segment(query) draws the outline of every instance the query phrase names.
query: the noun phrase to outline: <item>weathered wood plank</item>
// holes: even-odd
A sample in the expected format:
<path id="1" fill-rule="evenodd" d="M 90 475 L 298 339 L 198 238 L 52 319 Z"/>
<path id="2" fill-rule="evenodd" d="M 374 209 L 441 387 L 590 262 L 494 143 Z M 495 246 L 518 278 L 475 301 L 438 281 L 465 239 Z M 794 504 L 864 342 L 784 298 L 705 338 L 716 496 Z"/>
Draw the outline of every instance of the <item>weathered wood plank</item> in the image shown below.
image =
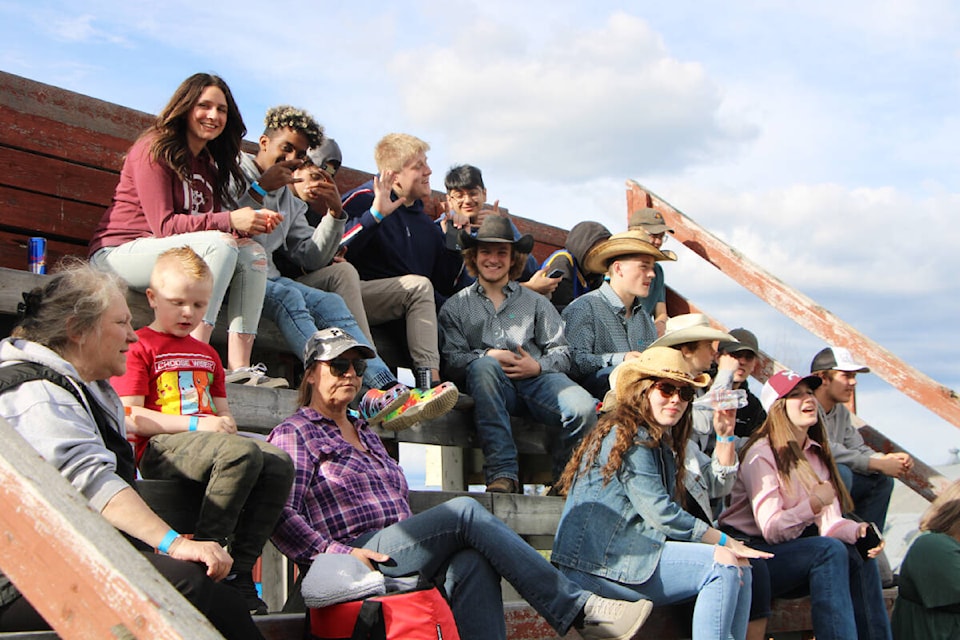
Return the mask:
<path id="1" fill-rule="evenodd" d="M 902 360 L 808 297 L 796 291 L 725 243 L 658 196 L 632 180 L 627 180 L 628 208 L 642 202 L 649 202 L 663 214 L 668 224 L 673 227 L 675 238 L 696 253 L 707 262 L 719 269 L 779 311 L 828 343 L 847 347 L 878 375 L 894 387 L 956 426 L 960 428 L 960 396 L 953 390 L 939 383 Z"/>
<path id="2" fill-rule="evenodd" d="M 65 638 L 88 639 L 118 638 L 213 639 L 222 638 L 198 611 L 187 603 L 106 520 L 91 511 L 80 494 L 52 467 L 42 460 L 31 446 L 4 420 L 0 420 L 0 499 L 0 567 L 59 634 Z"/>
<path id="3" fill-rule="evenodd" d="M 9 187 L 53 195 L 62 199 L 76 201 L 102 207 L 101 212 L 110 204 L 118 179 L 118 174 L 101 169 L 68 162 L 7 147 L 0 146 L 0 184 Z M 98 215 L 94 220 L 69 221 L 84 225 L 95 224 L 99 219 Z M 16 222 L 5 216 L 6 223 L 15 226 Z M 92 225 L 85 234 L 88 239 L 92 230 Z M 43 180 L 38 180 L 38 176 L 43 176 Z"/>
<path id="4" fill-rule="evenodd" d="M 16 212 L 16 215 L 4 215 L 0 224 L 4 228 L 24 230 L 33 236 L 42 235 L 50 240 L 52 236 L 63 236 L 81 246 L 83 250 L 79 255 L 85 256 L 88 243 L 93 230 L 106 208 L 106 204 L 92 204 L 63 198 L 55 193 L 41 193 L 0 185 L 0 211 L 9 212 Z"/>

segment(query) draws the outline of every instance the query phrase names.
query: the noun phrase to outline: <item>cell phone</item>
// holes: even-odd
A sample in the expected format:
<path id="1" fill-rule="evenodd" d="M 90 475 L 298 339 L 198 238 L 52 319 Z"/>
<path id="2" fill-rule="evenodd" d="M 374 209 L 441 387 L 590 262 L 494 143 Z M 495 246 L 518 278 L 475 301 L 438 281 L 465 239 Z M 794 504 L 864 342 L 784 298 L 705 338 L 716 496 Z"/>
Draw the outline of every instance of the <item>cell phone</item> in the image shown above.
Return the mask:
<path id="1" fill-rule="evenodd" d="M 546 277 L 551 278 L 555 278 L 560 277 L 564 275 L 564 271 L 565 270 L 557 268 L 559 269 L 554 269 L 547 273 Z"/>
<path id="2" fill-rule="evenodd" d="M 856 548 L 863 559 L 867 559 L 869 551 L 882 543 L 883 537 L 876 524 L 869 521 L 867 531 L 864 537 L 858 539 L 855 544 Z"/>
<path id="3" fill-rule="evenodd" d="M 328 174 L 331 178 L 335 177 L 336 172 L 337 174 L 338 167 L 330 163 L 324 162 L 320 167 L 321 170 Z"/>

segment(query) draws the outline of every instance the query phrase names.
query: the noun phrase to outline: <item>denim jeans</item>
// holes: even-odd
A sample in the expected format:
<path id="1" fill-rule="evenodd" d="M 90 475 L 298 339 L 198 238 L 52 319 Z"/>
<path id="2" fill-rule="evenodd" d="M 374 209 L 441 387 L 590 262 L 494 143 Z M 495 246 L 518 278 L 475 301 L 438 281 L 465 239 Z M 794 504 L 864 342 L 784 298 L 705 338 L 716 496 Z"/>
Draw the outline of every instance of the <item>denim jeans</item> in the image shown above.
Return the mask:
<path id="1" fill-rule="evenodd" d="M 529 379 L 512 380 L 504 374 L 496 359 L 484 355 L 467 366 L 466 379 L 467 391 L 475 400 L 474 418 L 484 457 L 484 472 L 487 483 L 501 477 L 520 480 L 516 446 L 513 439 L 510 417 L 525 410 L 538 422 L 561 428 L 559 443 L 553 453 L 555 479 L 561 473 L 574 447 L 596 423 L 596 402 L 585 389 L 575 383 L 564 374 L 548 372 Z"/>
<path id="2" fill-rule="evenodd" d="M 839 640 L 853 638 L 864 640 L 890 640 L 891 628 L 883 596 L 876 560 L 863 561 L 854 547 L 834 538 L 819 536 L 810 536 L 776 544 L 753 542 L 752 547 L 773 553 L 774 557 L 766 560 L 770 576 L 772 597 L 809 593 L 813 630 L 817 640 Z"/>
<path id="3" fill-rule="evenodd" d="M 749 566 L 741 567 L 719 563 L 714 558 L 715 546 L 698 543 L 666 541 L 657 568 L 645 583 L 636 585 L 621 583 L 571 568 L 560 568 L 565 575 L 585 589 L 604 597 L 625 600 L 650 599 L 656 607 L 695 599 L 692 627 L 692 640 L 714 639 L 718 640 L 741 639 L 745 637 L 751 600 L 752 572 Z"/>
<path id="4" fill-rule="evenodd" d="M 850 493 L 855 505 L 854 513 L 864 521 L 876 523 L 882 532 L 885 527 L 885 521 L 894 483 L 892 478 L 881 473 L 869 474 L 863 474 L 853 471 L 848 465 L 838 464 L 838 470 L 844 484 Z"/>
<path id="5" fill-rule="evenodd" d="M 419 573 L 432 580 L 441 579 L 463 640 L 480 639 L 507 639 L 500 586 L 501 577 L 506 579 L 517 591 L 562 637 L 582 610 L 590 594 L 563 576 L 536 551 L 505 524 L 470 497 L 459 497 L 429 509 L 375 533 L 362 536 L 353 542 L 353 546 L 374 550 L 390 556 L 390 560 L 376 566 L 383 574 L 394 577 Z"/>
<path id="6" fill-rule="evenodd" d="M 265 315 L 276 324 L 293 352 L 301 358 L 307 341 L 317 330 L 337 326 L 362 344 L 368 344 L 368 340 L 347 308 L 341 297 L 336 294 L 313 288 L 285 277 L 267 280 L 263 310 Z M 362 382 L 369 388 L 380 388 L 397 381 L 395 377 L 382 359 L 376 357 L 367 361 L 368 365 Z"/>
<path id="7" fill-rule="evenodd" d="M 229 286 L 231 294 L 228 300 L 229 332 L 256 334 L 262 309 L 267 266 L 265 251 L 261 245 L 248 238 L 237 238 L 219 231 L 203 231 L 174 235 L 162 238 L 144 237 L 113 247 L 102 248 L 89 259 L 94 266 L 108 269 L 120 275 L 131 288 L 142 291 L 147 288 L 156 257 L 168 249 L 189 245 L 210 267 L 214 281 L 212 292 L 204 322 L 214 326 Z"/>

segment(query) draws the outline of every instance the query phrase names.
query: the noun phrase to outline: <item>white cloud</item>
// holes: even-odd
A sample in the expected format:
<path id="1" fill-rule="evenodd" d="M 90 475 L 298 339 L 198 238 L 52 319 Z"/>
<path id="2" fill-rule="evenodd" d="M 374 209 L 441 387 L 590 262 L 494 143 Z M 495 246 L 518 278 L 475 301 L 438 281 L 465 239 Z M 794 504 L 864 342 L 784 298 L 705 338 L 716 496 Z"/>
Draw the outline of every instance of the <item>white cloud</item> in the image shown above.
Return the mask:
<path id="1" fill-rule="evenodd" d="M 112 34 L 103 27 L 95 26 L 96 17 L 88 13 L 71 17 L 61 17 L 51 20 L 47 24 L 51 33 L 56 39 L 76 43 L 107 43 L 114 45 L 127 46 L 129 43 L 125 37 Z"/>
<path id="2" fill-rule="evenodd" d="M 472 158 L 478 165 L 495 160 L 502 170 L 537 180 L 582 180 L 593 177 L 659 169 L 680 168 L 718 152 L 727 153 L 754 134 L 749 126 L 722 121 L 716 116 L 722 97 L 699 64 L 679 61 L 669 55 L 660 39 L 642 19 L 623 13 L 613 13 L 602 27 L 590 29 L 567 28 L 555 33 L 542 45 L 526 46 L 521 33 L 514 34 L 511 27 L 480 21 L 465 28 L 462 40 L 447 46 L 426 45 L 397 53 L 392 66 L 395 76 L 443 79 L 443 90 L 433 92 L 417 81 L 399 88 L 409 118 L 415 126 L 443 132 L 443 139 L 452 154 Z M 475 46 L 474 28 L 479 34 L 498 31 L 503 47 Z"/>

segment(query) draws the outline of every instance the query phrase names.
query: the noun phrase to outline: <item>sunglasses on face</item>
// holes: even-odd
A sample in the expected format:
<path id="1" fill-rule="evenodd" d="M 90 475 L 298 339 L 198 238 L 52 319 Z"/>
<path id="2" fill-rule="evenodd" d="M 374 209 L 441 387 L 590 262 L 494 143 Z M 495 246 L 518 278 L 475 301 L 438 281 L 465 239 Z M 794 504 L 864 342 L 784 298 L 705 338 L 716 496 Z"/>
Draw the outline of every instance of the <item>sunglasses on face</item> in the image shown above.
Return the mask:
<path id="1" fill-rule="evenodd" d="M 668 399 L 675 395 L 679 395 L 680 400 L 687 402 L 692 400 L 694 396 L 694 388 L 690 386 L 681 386 L 661 380 L 656 382 L 652 387 L 656 388 L 664 399 Z"/>
<path id="2" fill-rule="evenodd" d="M 351 366 L 357 376 L 362 376 L 367 368 L 367 363 L 365 359 L 359 358 L 352 359 L 344 358 L 335 358 L 327 361 L 323 361 L 329 368 L 332 374 L 338 377 L 346 375 Z"/>

